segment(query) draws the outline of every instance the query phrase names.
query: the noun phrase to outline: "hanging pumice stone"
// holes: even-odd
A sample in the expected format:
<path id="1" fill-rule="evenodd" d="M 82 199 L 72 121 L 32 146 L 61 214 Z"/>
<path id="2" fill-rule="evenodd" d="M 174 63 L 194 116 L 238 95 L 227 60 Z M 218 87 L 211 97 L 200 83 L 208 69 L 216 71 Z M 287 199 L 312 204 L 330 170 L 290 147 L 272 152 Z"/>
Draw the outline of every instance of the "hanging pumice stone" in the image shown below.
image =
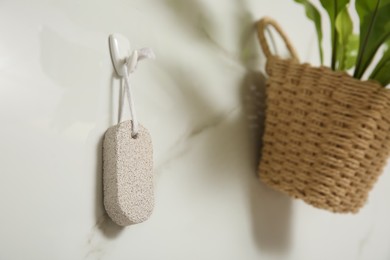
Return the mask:
<path id="1" fill-rule="evenodd" d="M 153 153 L 152 142 L 149 132 L 141 125 L 139 125 L 137 136 L 132 137 L 132 121 L 126 121 L 109 128 L 105 135 L 103 145 L 103 172 L 104 206 L 110 218 L 118 225 L 123 226 L 140 223 L 146 220 L 150 217 L 154 206 L 153 175 Z"/>

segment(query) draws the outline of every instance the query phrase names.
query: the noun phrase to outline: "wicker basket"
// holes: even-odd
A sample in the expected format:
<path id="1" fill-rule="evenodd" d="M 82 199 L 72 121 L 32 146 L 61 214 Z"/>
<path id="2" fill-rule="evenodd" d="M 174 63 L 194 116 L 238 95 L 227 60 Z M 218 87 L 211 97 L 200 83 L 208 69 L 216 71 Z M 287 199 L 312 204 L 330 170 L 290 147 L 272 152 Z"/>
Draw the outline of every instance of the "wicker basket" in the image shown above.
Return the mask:
<path id="1" fill-rule="evenodd" d="M 267 83 L 266 119 L 261 161 L 259 168 L 260 179 L 268 185 L 295 198 L 299 198 L 316 207 L 340 213 L 357 212 L 365 203 L 369 193 L 383 169 L 390 151 L 390 92 L 375 82 L 357 80 L 343 72 L 336 72 L 326 67 L 313 67 L 308 64 L 300 64 L 294 49 L 277 23 L 269 18 L 263 18 L 258 24 L 258 35 L 261 47 L 267 58 L 266 71 L 269 76 Z M 282 59 L 271 54 L 264 32 L 269 24 L 280 34 L 291 54 L 292 59 Z"/>

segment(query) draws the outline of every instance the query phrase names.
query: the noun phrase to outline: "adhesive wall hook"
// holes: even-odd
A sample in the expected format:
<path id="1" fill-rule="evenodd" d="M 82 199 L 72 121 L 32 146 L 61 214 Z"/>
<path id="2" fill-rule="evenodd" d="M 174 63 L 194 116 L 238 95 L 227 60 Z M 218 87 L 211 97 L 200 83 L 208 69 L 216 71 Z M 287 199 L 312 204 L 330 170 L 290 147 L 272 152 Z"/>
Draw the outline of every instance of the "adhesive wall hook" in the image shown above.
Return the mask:
<path id="1" fill-rule="evenodd" d="M 118 75 L 118 76 L 122 77 L 126 76 L 124 68 L 124 66 L 127 62 L 127 58 L 129 57 L 130 51 L 130 45 L 126 38 L 120 35 L 115 34 L 111 34 L 109 37 L 109 45 L 111 58 L 115 71 Z M 126 44 L 127 50 L 121 49 L 120 51 L 118 41 L 119 39 L 123 48 Z"/>
<path id="2" fill-rule="evenodd" d="M 123 77 L 127 76 L 126 73 L 126 68 L 123 66 L 127 66 L 127 72 L 130 73 L 134 72 L 137 66 L 138 61 L 145 59 L 155 59 L 155 55 L 151 48 L 143 48 L 130 52 L 130 44 L 126 38 L 118 34 L 111 34 L 109 37 L 109 43 L 111 59 L 116 72 L 119 77 Z M 122 47 L 127 47 L 124 49 L 120 49 L 118 41 L 121 43 Z"/>
<path id="3" fill-rule="evenodd" d="M 116 72 L 119 77 L 123 80 L 124 84 L 125 90 L 129 104 L 130 112 L 132 120 L 132 137 L 136 137 L 138 133 L 138 123 L 130 82 L 130 75 L 134 73 L 137 67 L 139 61 L 148 58 L 155 58 L 153 51 L 149 48 L 144 48 L 137 50 L 133 50 L 130 55 L 130 45 L 126 38 L 118 34 L 111 34 L 109 37 L 109 43 L 110 53 L 113 65 Z M 126 50 L 122 49 L 119 49 L 118 39 L 120 40 L 122 45 L 126 45 L 127 46 Z M 124 103 L 122 101 L 122 107 L 119 114 L 122 115 L 123 107 Z M 120 117 L 119 121 L 121 121 L 121 116 Z"/>

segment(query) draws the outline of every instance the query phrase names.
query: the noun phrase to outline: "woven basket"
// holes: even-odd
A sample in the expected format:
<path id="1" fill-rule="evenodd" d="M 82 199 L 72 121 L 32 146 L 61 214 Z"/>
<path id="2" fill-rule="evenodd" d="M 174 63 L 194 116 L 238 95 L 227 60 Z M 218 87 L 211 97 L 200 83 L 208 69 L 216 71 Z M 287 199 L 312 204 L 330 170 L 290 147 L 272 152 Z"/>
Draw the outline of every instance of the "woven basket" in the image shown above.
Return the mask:
<path id="1" fill-rule="evenodd" d="M 277 23 L 270 18 L 263 18 L 258 24 L 258 35 L 260 44 L 267 59 L 266 70 L 268 75 L 265 128 L 259 174 L 261 180 L 268 185 L 295 198 L 299 198 L 316 207 L 340 213 L 357 212 L 365 203 L 369 193 L 383 169 L 390 151 L 390 92 L 374 81 L 360 81 L 343 72 L 336 72 L 326 67 L 313 67 L 308 64 L 300 64 L 296 53 L 286 36 Z M 271 54 L 264 32 L 269 24 L 280 34 L 291 54 L 292 59 L 283 59 Z"/>

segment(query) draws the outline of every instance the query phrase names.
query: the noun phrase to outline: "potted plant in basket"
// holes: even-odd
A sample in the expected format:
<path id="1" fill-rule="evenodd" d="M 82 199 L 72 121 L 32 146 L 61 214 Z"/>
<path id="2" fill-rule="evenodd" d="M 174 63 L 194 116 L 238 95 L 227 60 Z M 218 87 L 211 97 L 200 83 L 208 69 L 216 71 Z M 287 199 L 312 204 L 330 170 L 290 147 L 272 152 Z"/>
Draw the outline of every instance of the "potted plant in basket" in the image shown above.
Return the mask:
<path id="1" fill-rule="evenodd" d="M 317 207 L 340 213 L 357 212 L 365 203 L 369 193 L 383 169 L 390 151 L 390 91 L 384 88 L 390 81 L 390 0 L 356 0 L 354 6 L 360 19 L 360 35 L 353 34 L 353 24 L 349 11 L 350 0 L 320 0 L 321 5 L 327 13 L 330 20 L 331 32 L 331 62 L 329 67 L 322 65 L 318 67 L 300 63 L 296 52 L 278 23 L 270 18 L 262 18 L 258 24 L 258 33 L 260 44 L 267 59 L 266 71 L 269 76 L 267 83 L 267 98 L 265 128 L 259 174 L 262 181 L 274 188 Z M 273 26 L 282 37 L 292 56 L 289 60 L 271 54 L 264 32 L 267 26 Z M 317 32 L 320 60 L 323 64 L 322 40 L 323 40 L 321 12 L 308 0 L 294 0 L 304 6 L 308 18 L 313 21 Z"/>

